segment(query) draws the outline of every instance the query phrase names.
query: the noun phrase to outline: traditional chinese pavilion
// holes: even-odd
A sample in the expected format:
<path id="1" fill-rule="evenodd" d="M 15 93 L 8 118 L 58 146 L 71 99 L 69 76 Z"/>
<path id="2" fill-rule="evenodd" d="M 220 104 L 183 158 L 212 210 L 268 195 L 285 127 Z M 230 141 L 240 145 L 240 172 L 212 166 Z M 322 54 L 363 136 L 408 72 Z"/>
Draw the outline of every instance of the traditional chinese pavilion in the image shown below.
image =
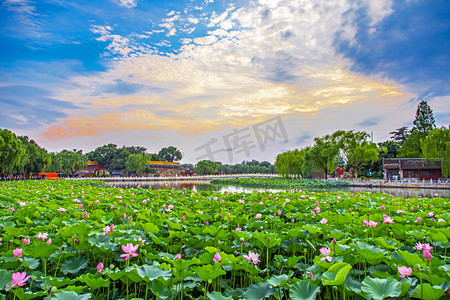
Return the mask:
<path id="1" fill-rule="evenodd" d="M 437 160 L 430 162 L 424 159 L 420 158 L 383 158 L 383 171 L 385 180 L 390 179 L 407 179 L 430 180 L 436 180 L 442 176 L 441 167 L 441 162 Z"/>

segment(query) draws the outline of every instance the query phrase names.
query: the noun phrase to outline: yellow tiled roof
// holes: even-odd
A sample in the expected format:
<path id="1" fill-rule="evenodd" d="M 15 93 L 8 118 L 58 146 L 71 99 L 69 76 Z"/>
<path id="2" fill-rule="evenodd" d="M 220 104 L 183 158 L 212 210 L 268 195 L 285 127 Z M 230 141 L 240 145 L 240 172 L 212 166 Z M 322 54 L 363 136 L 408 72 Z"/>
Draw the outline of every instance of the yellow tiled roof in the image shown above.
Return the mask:
<path id="1" fill-rule="evenodd" d="M 181 164 L 176 162 L 172 162 L 156 161 L 149 161 L 148 163 L 149 165 L 153 165 L 170 166 L 181 166 Z"/>

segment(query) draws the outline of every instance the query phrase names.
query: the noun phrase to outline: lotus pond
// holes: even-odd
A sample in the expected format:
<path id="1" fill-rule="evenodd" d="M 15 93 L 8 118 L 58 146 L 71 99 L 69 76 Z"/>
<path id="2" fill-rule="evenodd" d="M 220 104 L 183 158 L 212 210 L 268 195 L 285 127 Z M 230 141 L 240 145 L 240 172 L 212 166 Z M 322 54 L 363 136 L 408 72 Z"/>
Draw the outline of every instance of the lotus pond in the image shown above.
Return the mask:
<path id="1" fill-rule="evenodd" d="M 443 299 L 449 296 L 450 266 L 448 252 L 450 229 L 448 222 L 450 216 L 448 198 L 406 198 L 371 192 L 349 193 L 280 192 L 224 193 L 206 191 L 196 192 L 185 190 L 158 190 L 138 188 L 125 189 L 105 186 L 97 182 L 57 180 L 0 183 L 0 299 L 221 299 L 378 299 L 389 298 L 412 299 Z"/>

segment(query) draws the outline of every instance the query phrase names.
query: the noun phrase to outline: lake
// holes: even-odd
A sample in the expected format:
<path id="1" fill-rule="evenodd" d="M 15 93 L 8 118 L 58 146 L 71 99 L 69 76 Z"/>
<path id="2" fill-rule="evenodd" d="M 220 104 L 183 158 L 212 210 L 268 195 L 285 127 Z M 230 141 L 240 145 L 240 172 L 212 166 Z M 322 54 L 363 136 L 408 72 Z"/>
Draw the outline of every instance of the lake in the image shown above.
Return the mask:
<path id="1" fill-rule="evenodd" d="M 170 181 L 148 182 L 106 182 L 107 185 L 127 188 L 136 187 L 159 189 L 183 189 L 195 191 L 214 191 L 223 192 L 250 193 L 254 191 L 263 191 L 278 192 L 282 191 L 287 192 L 297 192 L 301 190 L 315 192 L 335 192 L 339 191 L 357 193 L 355 192 L 366 191 L 390 194 L 395 196 L 414 197 L 426 197 L 430 198 L 435 197 L 436 193 L 439 197 L 446 198 L 450 198 L 450 189 L 428 189 L 406 188 L 373 188 L 351 187 L 335 187 L 325 188 L 321 187 L 283 188 L 262 188 L 248 187 L 225 184 L 211 184 L 209 180 L 201 181 L 192 181 L 187 180 L 183 181 Z"/>

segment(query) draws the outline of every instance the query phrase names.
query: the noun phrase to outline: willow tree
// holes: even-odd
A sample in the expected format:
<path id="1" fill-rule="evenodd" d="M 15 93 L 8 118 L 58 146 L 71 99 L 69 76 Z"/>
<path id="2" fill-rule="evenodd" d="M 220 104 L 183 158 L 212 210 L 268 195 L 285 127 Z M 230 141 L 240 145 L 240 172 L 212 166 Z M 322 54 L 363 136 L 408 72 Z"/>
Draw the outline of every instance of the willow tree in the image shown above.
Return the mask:
<path id="1" fill-rule="evenodd" d="M 300 150 L 296 149 L 289 151 L 285 152 L 278 155 L 275 162 L 275 166 L 277 173 L 284 177 L 287 177 L 291 175 L 295 177 L 302 177 L 302 170 L 303 158 L 307 150 L 305 149 Z"/>
<path id="2" fill-rule="evenodd" d="M 441 165 L 442 175 L 445 177 L 450 177 L 450 129 L 443 127 L 440 128 L 436 128 L 430 131 L 426 139 L 422 141 L 421 145 L 424 158 L 429 161 L 437 160 L 441 160 Z"/>

